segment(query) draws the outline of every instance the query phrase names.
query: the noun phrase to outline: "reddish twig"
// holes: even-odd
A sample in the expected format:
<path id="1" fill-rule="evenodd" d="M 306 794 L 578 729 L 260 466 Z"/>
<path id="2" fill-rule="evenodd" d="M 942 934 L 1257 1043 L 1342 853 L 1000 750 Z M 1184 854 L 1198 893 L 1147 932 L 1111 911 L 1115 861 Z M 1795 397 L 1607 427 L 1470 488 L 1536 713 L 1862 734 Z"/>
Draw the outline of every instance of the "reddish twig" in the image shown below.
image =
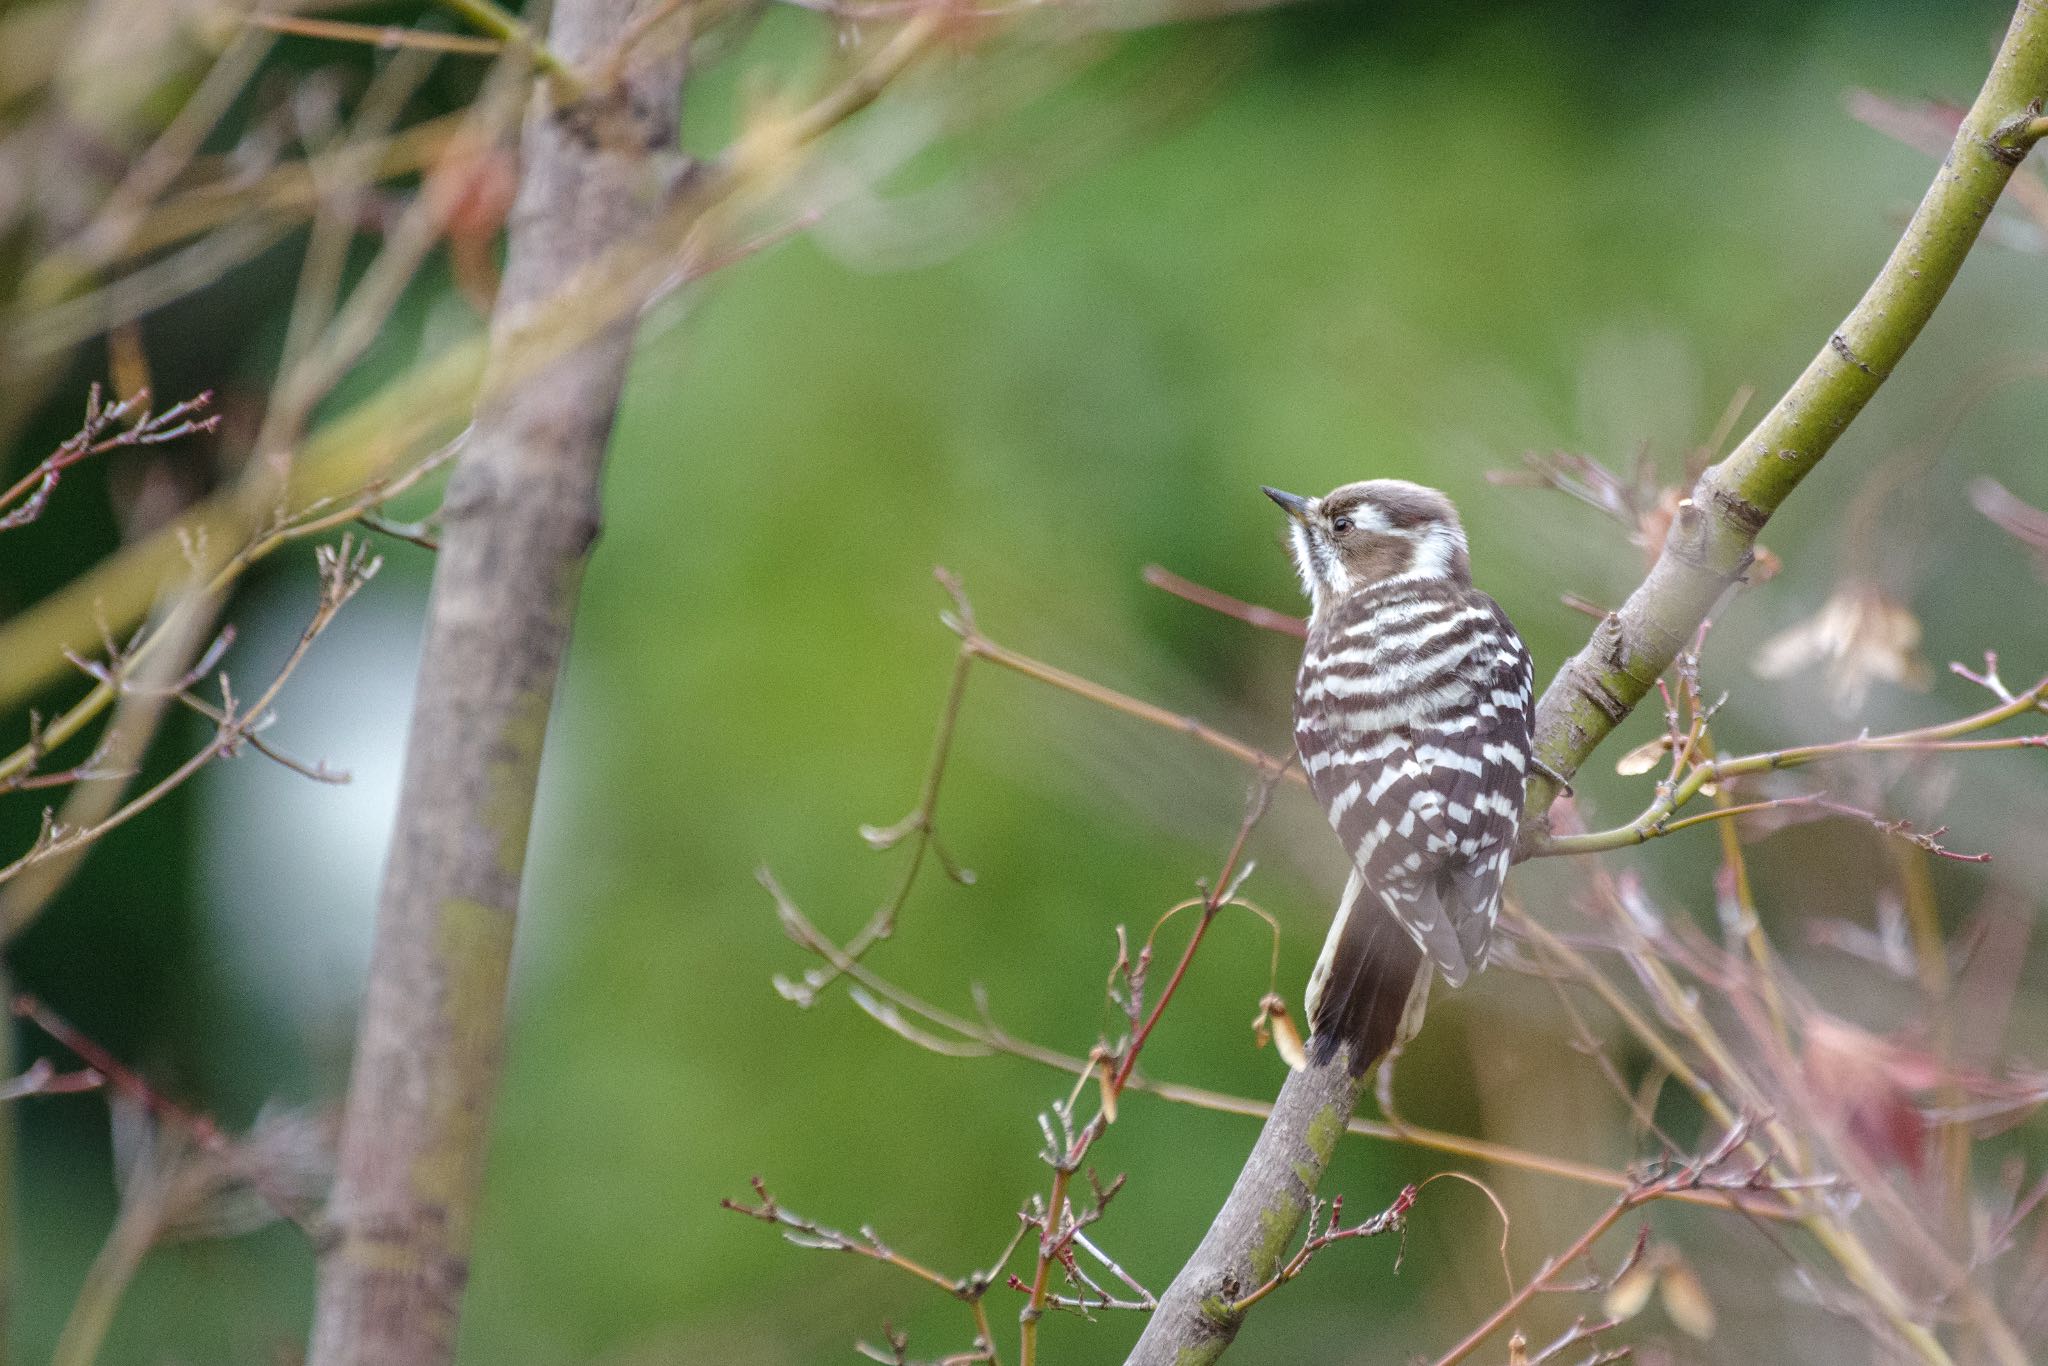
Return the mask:
<path id="1" fill-rule="evenodd" d="M 962 1362 L 978 1361 L 1001 1366 L 984 1302 L 995 1277 L 1013 1256 L 1029 1224 L 1023 1222 L 989 1270 L 976 1271 L 954 1280 L 886 1245 L 871 1227 L 863 1226 L 857 1238 L 800 1216 L 781 1206 L 773 1197 L 761 1176 L 749 1178 L 759 1203 L 752 1205 L 721 1198 L 721 1207 L 782 1228 L 786 1239 L 799 1247 L 846 1253 L 889 1265 L 968 1304 L 976 1327 L 977 1347 L 974 1353 L 950 1356 L 942 1360 Z"/>
<path id="2" fill-rule="evenodd" d="M 237 1145 L 211 1117 L 172 1100 L 101 1045 L 30 993 L 15 993 L 9 1004 L 12 1015 L 28 1020 L 87 1064 L 100 1082 L 140 1105 L 152 1119 L 180 1130 L 203 1150 L 217 1156 L 230 1156 Z M 281 1189 L 258 1169 L 244 1168 L 241 1175 L 273 1211 L 311 1236 L 315 1234 L 315 1213 L 301 1199 Z M 82 1083 L 68 1089 L 91 1089 Z"/>
<path id="3" fill-rule="evenodd" d="M 1184 979 L 1210 925 L 1225 904 L 1229 904 L 1251 867 L 1242 860 L 1249 837 L 1268 807 L 1272 791 L 1287 768 L 1269 771 L 1253 796 L 1215 878 L 1199 903 L 1202 912 L 1165 986 L 1102 1081 L 1104 1102 L 1092 1119 L 1058 1143 L 1048 1134 L 1047 1158 L 1055 1173 L 1047 1203 L 1036 1268 L 1028 1287 L 1020 1351 L 1021 1366 L 1034 1366 L 1037 1321 L 1047 1305 L 1051 1266 L 1061 1258 L 1075 1232 L 1098 1215 L 1106 1199 L 1099 1185 L 1096 1209 L 1083 1218 L 1066 1213 L 1069 1184 L 1092 1144 L 1108 1126 L 1117 1100 L 1129 1082 L 1139 1056 Z M 1063 1126 L 1070 1122 L 1072 1097 L 1065 1106 L 1054 1105 L 1053 1112 Z M 1149 941 L 1140 959 L 1149 959 Z"/>
<path id="4" fill-rule="evenodd" d="M 1242 600 L 1192 581 L 1155 564 L 1144 567 L 1143 578 L 1147 584 L 1200 606 L 1244 622 L 1255 627 L 1300 639 L 1306 639 L 1307 623 L 1301 618 Z"/>
<path id="5" fill-rule="evenodd" d="M 1739 1123 L 1732 1127 L 1710 1153 L 1679 1169 L 1642 1183 L 1617 1198 L 1572 1244 L 1557 1256 L 1546 1260 L 1536 1275 L 1466 1337 L 1435 1361 L 1435 1366 L 1454 1366 L 1467 1358 L 1516 1314 L 1563 1269 L 1587 1254 L 1595 1242 L 1631 1211 L 1672 1190 L 1697 1187 L 1710 1181 L 1709 1174 L 1742 1148 L 1748 1140 L 1748 1125 Z"/>
<path id="6" fill-rule="evenodd" d="M 97 1089 L 106 1081 L 99 1071 L 91 1068 L 62 1074 L 46 1059 L 39 1058 L 18 1076 L 0 1082 L 0 1103 L 33 1096 L 77 1093 Z"/>

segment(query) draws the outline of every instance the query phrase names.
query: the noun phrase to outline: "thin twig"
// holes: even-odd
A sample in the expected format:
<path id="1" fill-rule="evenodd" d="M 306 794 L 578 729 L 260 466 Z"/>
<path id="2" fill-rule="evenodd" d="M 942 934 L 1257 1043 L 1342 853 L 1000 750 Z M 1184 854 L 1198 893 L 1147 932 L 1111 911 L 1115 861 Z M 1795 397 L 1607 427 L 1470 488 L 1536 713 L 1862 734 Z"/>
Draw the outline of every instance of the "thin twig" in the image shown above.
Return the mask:
<path id="1" fill-rule="evenodd" d="M 1300 1274 L 1319 1252 L 1340 1241 L 1378 1236 L 1401 1228 L 1417 1197 L 1419 1187 L 1410 1185 L 1403 1188 L 1393 1204 L 1363 1223 L 1346 1228 L 1340 1227 L 1343 1199 L 1340 1194 L 1329 1201 L 1327 1222 L 1320 1233 L 1314 1232 L 1314 1223 L 1321 1201 L 1313 1201 L 1309 1217 L 1311 1235 L 1271 1279 L 1233 1302 L 1233 1312 L 1242 1313 Z"/>
<path id="2" fill-rule="evenodd" d="M 1713 1169 L 1726 1161 L 1747 1141 L 1746 1126 L 1739 1124 L 1727 1132 L 1714 1150 L 1683 1168 L 1644 1183 L 1618 1197 L 1564 1252 L 1546 1260 L 1542 1268 L 1497 1310 L 1436 1361 L 1434 1366 L 1457 1366 L 1502 1327 L 1562 1270 L 1589 1252 L 1594 1243 L 1630 1211 L 1658 1197 L 1661 1191 L 1699 1186 Z"/>
<path id="3" fill-rule="evenodd" d="M 1674 819 L 1675 814 L 1710 785 L 1718 787 L 1733 778 L 1794 768 L 1848 754 L 1978 752 L 2048 747 L 2048 733 L 1976 739 L 1963 738 L 2030 713 L 2048 712 L 2048 677 L 2023 692 L 2007 696 L 1999 705 L 1953 721 L 1877 736 L 1864 736 L 1731 757 L 1703 757 L 1628 824 L 1603 831 L 1568 835 L 1535 834 L 1524 846 L 1526 858 L 1599 852 L 1636 845 L 1686 827 L 1777 804 L 1827 804 L 1818 797 L 1794 798 L 1742 808 L 1725 807 L 1702 815 Z M 1919 843 L 1930 838 L 1895 824 L 1888 829 Z M 1868 813 L 1852 808 L 1843 812 L 1876 820 Z M 1951 668 L 1975 678 L 1956 665 Z M 1929 851 L 1947 853 L 1935 846 Z"/>
<path id="4" fill-rule="evenodd" d="M 1182 577 L 1158 565 L 1147 565 L 1143 572 L 1144 581 L 1150 585 L 1188 601 L 1262 629 L 1306 640 L 1307 624 L 1301 618 L 1242 600 Z"/>
<path id="5" fill-rule="evenodd" d="M 213 395 L 205 391 L 157 415 L 149 410 L 150 393 L 145 389 L 107 406 L 102 404 L 100 387 L 96 382 L 90 389 L 84 423 L 79 430 L 0 495 L 0 532 L 12 531 L 39 518 L 65 472 L 86 459 L 117 449 L 160 445 L 189 435 L 215 431 L 221 419 L 217 414 L 206 414 Z M 108 437 L 107 430 L 125 424 Z"/>
<path id="6" fill-rule="evenodd" d="M 98 821 L 82 827 L 61 829 L 48 821 L 31 849 L 0 868 L 0 885 L 7 882 L 30 867 L 84 847 L 150 809 L 215 758 L 231 753 L 266 721 L 272 704 L 314 643 L 361 586 L 374 576 L 382 562 L 345 538 L 337 549 L 322 548 L 322 594 L 320 603 L 286 659 L 253 702 L 244 708 L 235 701 L 223 675 L 219 720 L 209 741 L 157 782 Z M 3 928 L 10 937 L 22 927 L 12 922 Z M 110 686 L 119 691 L 119 678 L 110 674 Z"/>

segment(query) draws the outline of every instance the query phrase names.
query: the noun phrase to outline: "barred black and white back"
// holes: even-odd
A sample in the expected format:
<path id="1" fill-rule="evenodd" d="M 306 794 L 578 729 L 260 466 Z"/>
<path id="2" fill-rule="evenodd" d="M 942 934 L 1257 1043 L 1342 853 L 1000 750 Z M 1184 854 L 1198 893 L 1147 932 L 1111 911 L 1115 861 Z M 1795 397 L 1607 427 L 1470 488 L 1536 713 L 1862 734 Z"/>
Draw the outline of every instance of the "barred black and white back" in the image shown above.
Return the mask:
<path id="1" fill-rule="evenodd" d="M 1295 698 L 1296 743 L 1312 789 L 1351 856 L 1353 871 L 1309 984 L 1307 1006 L 1317 1058 L 1325 1061 L 1348 1042 L 1352 1068 L 1362 1072 L 1419 1026 L 1431 977 L 1439 970 L 1453 987 L 1484 965 L 1505 875 L 1512 859 L 1531 748 L 1532 664 L 1518 633 L 1495 602 L 1471 586 L 1465 539 L 1454 508 L 1442 494 L 1404 481 L 1376 480 L 1345 486 L 1318 500 L 1266 491 L 1293 517 L 1292 549 L 1314 607 Z"/>

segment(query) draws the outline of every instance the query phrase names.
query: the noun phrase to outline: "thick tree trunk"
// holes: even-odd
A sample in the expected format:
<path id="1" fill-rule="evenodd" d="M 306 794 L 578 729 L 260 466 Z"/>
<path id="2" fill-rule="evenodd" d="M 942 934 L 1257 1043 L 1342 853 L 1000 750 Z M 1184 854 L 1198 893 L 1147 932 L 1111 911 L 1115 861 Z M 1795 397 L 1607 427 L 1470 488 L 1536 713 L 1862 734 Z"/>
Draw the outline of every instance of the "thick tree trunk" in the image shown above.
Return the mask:
<path id="1" fill-rule="evenodd" d="M 397 821 L 380 900 L 375 944 L 320 1272 L 311 1366 L 437 1366 L 453 1357 L 500 1059 L 509 961 L 542 743 L 586 558 L 599 527 L 599 473 L 634 340 L 630 311 L 538 365 L 522 332 L 582 266 L 639 238 L 664 210 L 657 170 L 676 137 L 684 62 L 679 39 L 663 25 L 638 39 L 615 87 L 593 78 L 574 103 L 561 104 L 550 82 L 538 86 L 523 132 L 521 184 L 509 229 L 507 268 L 492 327 L 493 369 L 448 492 Z M 554 59 L 577 71 L 599 72 L 653 0 L 557 0 L 547 44 Z"/>

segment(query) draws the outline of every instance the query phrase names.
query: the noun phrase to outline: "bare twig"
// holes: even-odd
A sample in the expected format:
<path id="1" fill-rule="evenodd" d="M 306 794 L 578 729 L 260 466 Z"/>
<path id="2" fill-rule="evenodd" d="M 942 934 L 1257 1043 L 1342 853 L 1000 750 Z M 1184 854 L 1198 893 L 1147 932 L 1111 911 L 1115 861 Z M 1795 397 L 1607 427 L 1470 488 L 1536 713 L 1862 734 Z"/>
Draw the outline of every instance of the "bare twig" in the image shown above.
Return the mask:
<path id="1" fill-rule="evenodd" d="M 1050 1274 L 1054 1262 L 1066 1261 L 1067 1248 L 1080 1229 L 1097 1218 L 1121 1182 L 1121 1177 L 1106 1189 L 1097 1183 L 1094 1210 L 1077 1215 L 1069 1209 L 1068 1192 L 1073 1174 L 1080 1170 L 1090 1148 L 1113 1120 L 1117 1099 L 1128 1084 L 1142 1050 L 1178 990 L 1211 923 L 1223 907 L 1230 903 L 1251 866 L 1243 861 L 1246 844 L 1266 810 L 1280 772 L 1269 772 L 1253 795 L 1231 845 L 1205 895 L 1199 900 L 1200 916 L 1172 972 L 1150 1010 L 1135 1027 L 1119 1058 L 1103 1060 L 1102 1102 L 1093 1118 L 1076 1130 L 1071 1125 L 1074 1097 L 1052 1111 L 1065 1132 L 1056 1141 L 1049 1130 L 1045 1159 L 1053 1168 L 1054 1176 L 1041 1231 L 1038 1260 L 1020 1319 L 1020 1366 L 1034 1366 L 1039 1319 L 1048 1302 Z M 1077 1086 L 1086 1082 L 1085 1069 Z"/>
<path id="2" fill-rule="evenodd" d="M 89 393 L 84 423 L 77 432 L 0 495 L 0 532 L 17 529 L 39 518 L 65 471 L 90 458 L 112 450 L 164 444 L 191 434 L 215 431 L 220 417 L 206 413 L 213 395 L 204 392 L 157 415 L 149 409 L 150 395 L 145 389 L 107 406 L 102 403 L 100 386 L 94 383 Z"/>
<path id="3" fill-rule="evenodd" d="M 934 738 L 931 756 L 916 807 L 905 817 L 890 827 L 863 826 L 859 833 L 872 849 L 888 850 L 909 839 L 910 854 L 896 888 L 844 948 L 846 958 L 857 963 L 871 946 L 890 935 L 929 855 L 935 855 L 955 881 L 972 882 L 972 874 L 952 864 L 939 844 L 935 823 L 937 804 L 974 654 L 964 643 L 958 654 Z M 806 972 L 800 983 L 778 976 L 774 985 L 783 996 L 806 1007 L 840 974 L 837 966 L 829 963 Z M 953 592 L 964 620 L 972 621 L 971 613 L 955 582 L 941 569 L 940 580 Z"/>
<path id="4" fill-rule="evenodd" d="M 1657 797 L 1628 825 L 1586 834 L 1554 835 L 1542 831 L 1524 846 L 1527 857 L 1599 852 L 1638 844 L 1692 825 L 1730 818 L 1775 806 L 1806 804 L 1870 820 L 1932 852 L 1959 858 L 1932 842 L 1932 835 L 1914 832 L 1902 822 L 1886 822 L 1868 812 L 1824 799 L 1818 794 L 1740 805 L 1725 805 L 1703 815 L 1675 819 L 1675 814 L 1701 793 L 1735 778 L 1789 769 L 1853 754 L 1975 752 L 2048 747 L 2048 732 L 1990 738 L 1967 738 L 2016 718 L 2048 712 L 2048 677 L 2017 695 L 2006 690 L 1993 672 L 1980 677 L 1954 664 L 1953 670 L 1982 684 L 2001 698 L 1999 705 L 1957 720 L 1879 736 L 1863 735 L 1844 740 L 1728 757 L 1704 757 L 1687 763 L 1688 752 L 1674 746 L 1674 773 L 1683 768 L 1683 776 L 1661 785 Z"/>
<path id="5" fill-rule="evenodd" d="M 0 868 L 0 886 L 42 863 L 73 857 L 84 848 L 157 804 L 215 758 L 232 754 L 269 720 L 271 707 L 312 646 L 357 591 L 376 573 L 382 562 L 345 536 L 339 545 L 320 549 L 322 587 L 319 605 L 268 685 L 246 707 L 235 700 L 225 673 L 220 676 L 221 703 L 200 705 L 217 718 L 214 733 L 208 742 L 148 788 L 85 825 L 64 827 L 48 814 L 34 846 Z M 41 905 L 40 899 L 5 902 L 6 920 L 0 927 L 0 939 L 12 937 L 27 925 Z M 127 676 L 123 657 L 108 666 L 95 666 L 103 685 L 119 693 Z M 182 693 L 191 680 L 180 679 L 175 690 Z"/>
<path id="6" fill-rule="evenodd" d="M 963 652 L 1145 722 L 1189 736 L 1265 774 L 1278 775 L 1285 780 L 1305 785 L 1306 779 L 1290 757 L 1274 756 L 1213 728 L 1195 717 L 1180 714 L 1122 693 L 999 644 L 982 633 L 968 612 L 946 616 L 945 623 L 961 637 Z M 965 601 L 956 594 L 956 603 Z"/>
<path id="7" fill-rule="evenodd" d="M 986 1016 L 975 1022 L 938 1008 L 846 957 L 802 912 L 769 877 L 763 883 L 775 898 L 784 929 L 796 943 L 832 962 L 879 1004 L 919 1021 L 922 1027 L 905 1029 L 888 1020 L 881 1021 L 904 1039 L 945 1056 L 1011 1056 L 1082 1080 L 1100 1068 L 1100 1059 L 1078 1058 L 1018 1037 Z M 1626 1173 L 1507 1145 L 1407 1124 L 1387 1124 L 1352 1115 L 1345 1128 L 1352 1134 L 1485 1162 L 1599 1188 L 1625 1192 L 1635 1184 Z M 1272 1112 L 1271 1103 L 1153 1078 L 1134 1068 L 1122 1086 L 1169 1102 L 1265 1120 Z M 1760 1190 L 1754 1198 L 1707 1191 L 1674 1191 L 1669 1198 L 1777 1221 L 1792 1216 L 1783 1202 Z M 923 1033 L 928 1028 L 944 1036 Z"/>
<path id="8" fill-rule="evenodd" d="M 1434 1366 L 1457 1366 L 1514 1317 L 1537 1294 L 1544 1290 L 1558 1273 L 1587 1254 L 1595 1243 L 1630 1211 L 1670 1190 L 1696 1187 L 1712 1179 L 1712 1173 L 1730 1159 L 1747 1141 L 1746 1126 L 1740 1124 L 1729 1130 L 1713 1150 L 1692 1163 L 1654 1179 L 1647 1180 L 1612 1203 L 1564 1252 L 1546 1260 L 1542 1268 L 1497 1310 L 1436 1361 Z"/>
<path id="9" fill-rule="evenodd" d="M 795 1245 L 813 1249 L 846 1252 L 890 1265 L 950 1294 L 966 1298 L 965 1283 L 944 1276 L 884 1244 L 871 1227 L 863 1227 L 856 1238 L 800 1217 L 777 1204 L 760 1177 L 750 1178 L 759 1203 L 752 1205 L 721 1198 L 721 1207 L 783 1228 L 785 1237 Z"/>
<path id="10" fill-rule="evenodd" d="M 12 1015 L 29 1021 L 89 1065 L 89 1072 L 72 1074 L 79 1082 L 62 1089 L 93 1089 L 102 1084 L 133 1102 L 153 1120 L 173 1127 L 199 1148 L 217 1156 L 232 1156 L 237 1143 L 211 1117 L 173 1100 L 34 995 L 17 992 L 8 1004 Z M 240 1174 L 278 1217 L 296 1225 L 310 1237 L 315 1233 L 313 1208 L 302 1193 L 287 1189 L 267 1178 L 260 1167 L 246 1167 Z"/>
<path id="11" fill-rule="evenodd" d="M 974 1352 L 946 1359 L 961 1361 L 979 1361 L 1001 1366 L 984 1301 L 997 1276 L 1014 1254 L 1029 1225 L 1021 1220 L 1015 1235 L 990 1268 L 952 1279 L 886 1245 L 872 1228 L 863 1226 L 857 1238 L 808 1220 L 780 1206 L 759 1176 L 750 1179 L 758 1201 L 751 1205 L 729 1199 L 719 1201 L 723 1208 L 781 1227 L 787 1240 L 799 1247 L 847 1253 L 889 1265 L 967 1304 L 974 1322 L 977 1340 Z"/>
<path id="12" fill-rule="evenodd" d="M 88 1068 L 72 1072 L 60 1072 L 46 1059 L 38 1059 L 20 1074 L 0 1082 L 0 1102 L 17 1100 L 31 1096 L 68 1094 L 94 1090 L 104 1084 L 106 1078 L 96 1070 Z"/>
<path id="13" fill-rule="evenodd" d="M 1307 625 L 1302 618 L 1244 601 L 1192 581 L 1156 565 L 1147 565 L 1143 572 L 1144 582 L 1168 593 L 1259 628 L 1301 639 L 1306 639 Z"/>
<path id="14" fill-rule="evenodd" d="M 1327 1204 L 1327 1219 L 1321 1232 L 1314 1232 L 1315 1221 L 1324 1202 L 1313 1200 L 1307 1221 L 1312 1232 L 1296 1252 L 1267 1282 L 1236 1299 L 1234 1307 L 1240 1313 L 1250 1308 L 1285 1283 L 1300 1274 L 1319 1252 L 1338 1242 L 1350 1239 L 1375 1237 L 1402 1227 L 1417 1198 L 1418 1187 L 1411 1185 L 1404 1188 L 1391 1205 L 1363 1223 L 1347 1227 L 1341 1227 L 1343 1196 L 1337 1195 Z"/>
<path id="15" fill-rule="evenodd" d="M 373 46 L 383 50 L 409 48 L 473 56 L 495 56 L 503 51 L 505 44 L 499 39 L 445 33 L 396 25 L 380 25 L 262 13 L 244 16 L 245 23 L 279 33 Z"/>

